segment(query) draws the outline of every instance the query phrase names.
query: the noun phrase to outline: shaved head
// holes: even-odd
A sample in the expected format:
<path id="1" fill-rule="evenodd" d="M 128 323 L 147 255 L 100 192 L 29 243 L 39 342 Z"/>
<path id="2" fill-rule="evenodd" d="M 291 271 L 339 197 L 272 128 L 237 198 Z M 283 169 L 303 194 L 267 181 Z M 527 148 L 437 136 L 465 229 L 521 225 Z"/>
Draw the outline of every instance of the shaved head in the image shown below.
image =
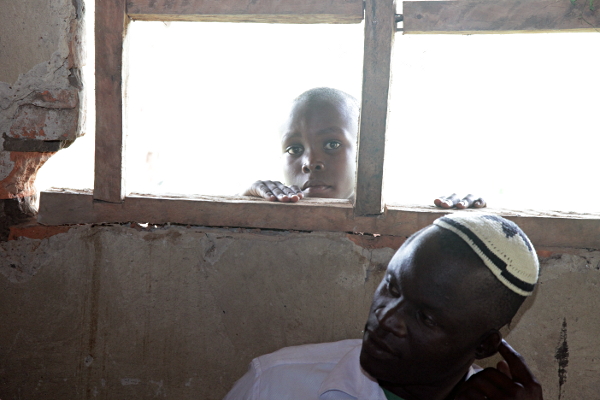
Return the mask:
<path id="1" fill-rule="evenodd" d="M 349 120 L 356 124 L 356 129 L 352 129 L 355 135 L 358 131 L 358 124 L 360 113 L 360 106 L 358 100 L 351 95 L 341 90 L 327 87 L 317 87 L 304 92 L 297 97 L 293 102 L 293 107 L 294 109 L 300 106 L 318 107 L 319 105 L 326 104 L 332 104 L 337 106 L 346 112 L 348 120 Z"/>
<path id="2" fill-rule="evenodd" d="M 439 250 L 447 260 L 452 260 L 457 267 L 457 274 L 456 278 L 461 280 L 473 299 L 476 299 L 479 310 L 478 315 L 485 319 L 489 328 L 499 329 L 510 322 L 526 297 L 515 293 L 498 280 L 471 247 L 453 232 L 437 227 L 429 227 L 435 231 L 439 245 Z"/>

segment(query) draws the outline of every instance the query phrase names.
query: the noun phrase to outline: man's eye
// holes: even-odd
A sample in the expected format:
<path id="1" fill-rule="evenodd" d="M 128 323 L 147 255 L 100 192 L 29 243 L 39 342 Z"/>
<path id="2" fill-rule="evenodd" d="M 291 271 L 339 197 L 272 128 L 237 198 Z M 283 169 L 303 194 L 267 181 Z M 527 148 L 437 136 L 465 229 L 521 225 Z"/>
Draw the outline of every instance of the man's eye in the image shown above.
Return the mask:
<path id="1" fill-rule="evenodd" d="M 333 140 L 328 142 L 327 142 L 324 147 L 327 150 L 333 150 L 338 148 L 341 146 L 341 142 Z"/>
<path id="2" fill-rule="evenodd" d="M 421 322 L 427 326 L 432 328 L 437 326 L 437 323 L 429 316 L 424 313 L 420 310 L 418 310 L 417 313 L 417 317 Z"/>
<path id="3" fill-rule="evenodd" d="M 285 151 L 289 154 L 292 155 L 298 155 L 302 154 L 303 150 L 303 147 L 301 146 L 288 146 Z"/>
<path id="4" fill-rule="evenodd" d="M 395 297 L 399 297 L 400 296 L 400 292 L 396 286 L 392 285 L 389 278 L 387 278 L 386 281 L 386 288 L 387 290 L 390 294 L 391 295 Z"/>
<path id="5" fill-rule="evenodd" d="M 396 287 L 392 286 L 388 286 L 390 294 L 395 297 L 399 297 L 400 296 L 400 292 Z"/>

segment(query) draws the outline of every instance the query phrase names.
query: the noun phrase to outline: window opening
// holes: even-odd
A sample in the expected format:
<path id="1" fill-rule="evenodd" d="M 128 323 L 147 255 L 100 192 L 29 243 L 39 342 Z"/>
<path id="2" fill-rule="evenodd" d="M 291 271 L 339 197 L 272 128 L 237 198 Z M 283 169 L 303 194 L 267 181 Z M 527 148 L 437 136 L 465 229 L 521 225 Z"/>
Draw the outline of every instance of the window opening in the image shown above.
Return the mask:
<path id="1" fill-rule="evenodd" d="M 343 90 L 361 99 L 364 24 L 333 25 L 323 24 L 250 24 L 207 22 L 154 22 L 132 21 L 129 26 L 129 67 L 126 106 L 126 192 L 161 194 L 166 193 L 216 195 L 233 195 L 241 192 L 258 179 L 283 180 L 279 126 L 285 120 L 291 100 L 312 87 L 327 86 Z"/>
<path id="2" fill-rule="evenodd" d="M 592 212 L 600 211 L 597 201 L 600 191 L 595 183 L 595 154 L 600 146 L 600 136 L 598 130 L 596 94 L 600 91 L 600 81 L 594 78 L 592 71 L 599 61 L 597 52 L 600 36 L 596 33 L 541 33 L 537 34 L 483 35 L 396 35 L 392 65 L 393 77 L 385 161 L 384 198 L 388 204 L 431 204 L 434 197 L 455 192 L 464 195 L 471 192 L 483 196 L 491 207 L 500 208 Z"/>

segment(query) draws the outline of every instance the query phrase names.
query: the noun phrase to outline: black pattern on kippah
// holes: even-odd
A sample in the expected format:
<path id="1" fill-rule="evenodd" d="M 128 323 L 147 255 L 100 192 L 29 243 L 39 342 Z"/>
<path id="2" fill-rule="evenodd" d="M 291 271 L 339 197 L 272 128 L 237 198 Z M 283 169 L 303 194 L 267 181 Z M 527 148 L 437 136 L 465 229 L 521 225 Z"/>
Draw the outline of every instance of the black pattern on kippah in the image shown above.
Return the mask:
<path id="1" fill-rule="evenodd" d="M 484 215 L 483 218 L 495 221 L 501 223 L 503 231 L 507 238 L 513 237 L 517 234 L 521 237 L 523 241 L 529 250 L 529 251 L 533 251 L 533 250 L 528 240 L 524 234 L 521 230 L 516 224 L 511 221 L 498 217 L 494 215 Z"/>
<path id="2" fill-rule="evenodd" d="M 531 293 L 536 285 L 524 282 L 507 270 L 507 264 L 489 249 L 483 241 L 468 228 L 452 219 L 446 217 L 442 217 L 441 220 L 459 230 L 469 238 L 473 243 L 495 266 L 501 270 L 501 274 L 505 279 L 518 288 Z M 510 236 L 506 238 L 514 236 L 514 234 Z M 524 243 L 527 243 L 526 239 Z"/>

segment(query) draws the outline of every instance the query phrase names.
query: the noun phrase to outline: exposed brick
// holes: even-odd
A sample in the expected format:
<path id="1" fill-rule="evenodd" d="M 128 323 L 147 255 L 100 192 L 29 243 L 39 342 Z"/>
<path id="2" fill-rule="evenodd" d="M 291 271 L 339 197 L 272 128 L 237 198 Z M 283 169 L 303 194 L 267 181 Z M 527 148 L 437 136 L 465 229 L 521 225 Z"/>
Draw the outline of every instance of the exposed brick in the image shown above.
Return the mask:
<path id="1" fill-rule="evenodd" d="M 53 90 L 47 90 L 40 92 L 35 92 L 28 96 L 24 103 L 34 105 L 40 107 L 54 109 L 72 109 L 77 107 L 78 103 L 78 90 L 74 89 L 57 89 Z"/>
<path id="2" fill-rule="evenodd" d="M 35 239 L 42 239 L 50 237 L 58 234 L 67 232 L 72 226 L 47 226 L 39 224 L 34 225 L 16 226 L 10 227 L 10 232 L 8 236 L 8 240 L 14 240 L 22 237 L 26 238 Z"/>
<path id="3" fill-rule="evenodd" d="M 13 168 L 6 174 L 6 176 L 0 183 L 0 199 L 10 199 L 18 197 L 34 196 L 36 192 L 34 185 L 35 178 L 40 167 L 55 153 L 51 152 L 41 153 L 43 152 L 10 152 L 8 165 Z"/>
<path id="4" fill-rule="evenodd" d="M 21 138 L 43 140 L 72 140 L 76 138 L 78 125 L 79 110 L 71 108 L 67 109 L 61 108 L 44 108 L 29 104 L 20 106 L 11 128 L 8 136 L 14 138 Z"/>
<path id="5" fill-rule="evenodd" d="M 536 252 L 539 258 L 549 258 L 556 254 L 555 252 L 546 250 L 536 250 Z"/>

